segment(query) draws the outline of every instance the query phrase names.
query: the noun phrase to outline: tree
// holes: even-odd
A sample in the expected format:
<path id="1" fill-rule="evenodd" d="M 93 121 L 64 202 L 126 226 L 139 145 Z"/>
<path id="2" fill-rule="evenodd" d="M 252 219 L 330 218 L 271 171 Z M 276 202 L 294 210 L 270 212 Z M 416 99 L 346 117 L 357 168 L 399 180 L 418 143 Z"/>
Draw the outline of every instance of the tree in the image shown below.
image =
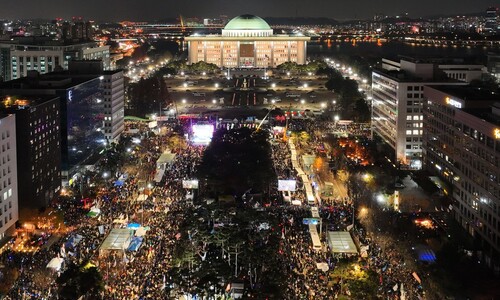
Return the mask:
<path id="1" fill-rule="evenodd" d="M 270 145 L 267 140 L 267 133 L 263 130 L 257 131 L 244 127 L 242 128 L 228 130 L 222 129 L 215 132 L 212 141 L 205 151 L 199 170 L 201 178 L 206 178 L 210 186 L 214 187 L 218 191 L 222 190 L 224 193 L 235 194 L 239 194 L 251 188 L 260 191 L 268 188 L 268 183 L 274 180 L 275 174 L 272 168 L 271 153 Z"/>
<path id="2" fill-rule="evenodd" d="M 155 76 L 146 79 L 142 78 L 136 83 L 130 84 L 129 87 L 128 93 L 130 101 L 130 109 L 129 113 L 136 116 L 144 117 L 148 114 L 154 113 L 158 113 L 160 109 L 166 106 L 166 104 L 170 102 L 170 95 L 166 84 L 161 76 Z"/>
<path id="3" fill-rule="evenodd" d="M 362 98 L 359 99 L 355 101 L 355 107 L 354 111 L 358 114 L 357 115 L 356 117 L 358 122 L 368 122 L 370 119 L 370 109 L 368 106 L 367 102 Z"/>
<path id="4" fill-rule="evenodd" d="M 58 286 L 58 296 L 62 299 L 77 299 L 83 296 L 86 299 L 99 299 L 104 288 L 102 276 L 96 266 L 86 264 L 78 265 L 71 263 L 65 271 L 57 278 L 56 282 Z"/>

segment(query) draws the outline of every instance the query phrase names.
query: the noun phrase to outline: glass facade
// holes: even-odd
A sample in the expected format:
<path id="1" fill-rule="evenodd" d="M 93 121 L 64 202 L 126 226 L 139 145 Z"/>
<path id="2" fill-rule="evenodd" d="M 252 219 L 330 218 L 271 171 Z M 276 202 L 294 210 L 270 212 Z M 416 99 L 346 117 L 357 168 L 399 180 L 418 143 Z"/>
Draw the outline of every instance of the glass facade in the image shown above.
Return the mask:
<path id="1" fill-rule="evenodd" d="M 81 163 L 95 152 L 103 148 L 105 140 L 103 126 L 103 98 L 101 85 L 101 81 L 98 77 L 89 81 L 65 90 L 58 91 L 58 95 L 61 97 L 63 106 L 62 123 L 62 153 L 63 169 L 68 170 Z"/>

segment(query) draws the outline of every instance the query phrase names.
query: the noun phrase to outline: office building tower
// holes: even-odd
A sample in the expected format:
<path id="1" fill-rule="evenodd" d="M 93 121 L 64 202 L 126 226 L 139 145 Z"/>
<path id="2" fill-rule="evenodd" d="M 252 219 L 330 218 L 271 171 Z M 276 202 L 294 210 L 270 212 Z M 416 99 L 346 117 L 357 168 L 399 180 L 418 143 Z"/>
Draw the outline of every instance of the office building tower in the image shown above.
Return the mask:
<path id="1" fill-rule="evenodd" d="M 50 202 L 57 195 L 61 187 L 61 145 L 60 122 L 60 98 L 55 96 L 25 96 L 7 95 L 0 96 L 1 112 L 15 114 L 16 124 L 17 157 L 22 159 L 17 159 L 18 191 L 19 207 L 24 208 L 44 208 L 49 206 Z"/>
<path id="2" fill-rule="evenodd" d="M 373 131 L 385 141 L 392 149 L 394 153 L 390 159 L 402 168 L 417 169 L 422 168 L 422 150 L 423 116 L 422 110 L 423 102 L 423 86 L 448 84 L 455 85 L 465 85 L 466 83 L 450 78 L 432 62 L 419 61 L 407 58 L 398 62 L 386 59 L 382 60 L 382 68 L 372 71 L 372 121 Z"/>
<path id="3" fill-rule="evenodd" d="M 13 235 L 15 231 L 15 224 L 18 220 L 18 190 L 17 179 L 18 181 L 17 170 L 16 141 L 16 126 L 15 115 L 10 114 L 8 115 L 4 114 L 0 116 L 0 145 L 1 149 L 0 156 L 0 241 L 5 241 L 8 237 Z"/>
<path id="4" fill-rule="evenodd" d="M 481 246 L 481 255 L 488 266 L 500 268 L 500 102 L 495 102 L 500 99 L 500 95 L 483 89 L 459 86 L 433 86 L 424 88 L 424 160 L 425 168 L 431 172 L 439 175 L 452 188 L 449 194 L 453 199 L 453 213 L 456 219 L 461 225 Z"/>

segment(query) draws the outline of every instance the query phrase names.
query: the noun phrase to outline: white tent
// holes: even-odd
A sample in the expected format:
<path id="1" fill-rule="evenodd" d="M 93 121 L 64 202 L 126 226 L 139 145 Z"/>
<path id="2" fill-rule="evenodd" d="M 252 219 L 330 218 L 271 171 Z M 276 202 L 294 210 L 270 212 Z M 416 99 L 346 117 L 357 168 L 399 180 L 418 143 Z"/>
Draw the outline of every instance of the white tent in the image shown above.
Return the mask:
<path id="1" fill-rule="evenodd" d="M 146 233 L 150 228 L 148 227 L 140 227 L 136 230 L 135 235 L 135 236 L 140 237 L 145 235 Z"/>
<path id="2" fill-rule="evenodd" d="M 62 264 L 64 261 L 64 259 L 59 257 L 55 257 L 47 264 L 46 268 L 51 269 L 56 271 L 60 271 Z"/>
<path id="3" fill-rule="evenodd" d="M 350 232 L 346 231 L 329 231 L 327 236 L 328 244 L 330 248 L 333 253 L 339 253 L 358 254 L 358 250 L 350 234 Z"/>
<path id="4" fill-rule="evenodd" d="M 100 253 L 107 250 L 125 250 L 129 245 L 132 238 L 134 234 L 134 230 L 126 228 L 115 228 L 110 232 L 100 247 Z"/>

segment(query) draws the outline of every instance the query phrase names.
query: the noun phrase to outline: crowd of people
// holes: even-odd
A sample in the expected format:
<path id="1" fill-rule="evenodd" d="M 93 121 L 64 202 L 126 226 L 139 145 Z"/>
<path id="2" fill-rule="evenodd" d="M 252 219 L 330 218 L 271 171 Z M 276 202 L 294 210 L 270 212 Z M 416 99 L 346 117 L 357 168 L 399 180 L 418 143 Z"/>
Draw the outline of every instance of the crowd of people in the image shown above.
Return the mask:
<path id="1" fill-rule="evenodd" d="M 179 238 L 181 220 L 187 218 L 186 190 L 182 184 L 183 180 L 193 179 L 203 154 L 203 147 L 188 145 L 171 150 L 176 157 L 166 168 L 163 180 L 156 186 L 149 184 L 155 176 L 157 159 L 165 150 L 167 136 L 160 135 L 141 140 L 140 145 L 135 146 L 127 168 L 123 168 L 105 179 L 92 203 L 101 212 L 95 217 L 88 217 L 79 200 L 55 203 L 53 209 L 63 213 L 67 231 L 59 240 L 28 255 L 6 251 L 0 256 L 6 266 L 20 267 L 19 277 L 9 294 L 10 299 L 56 299 L 57 287 L 55 279 L 61 272 L 53 271 L 47 276 L 46 264 L 54 257 L 63 257 L 65 265 L 90 262 L 99 268 L 104 280 L 105 287 L 102 295 L 103 299 L 163 299 L 171 297 L 165 294 L 172 289 L 172 275 L 168 272 L 172 267 L 173 250 Z M 304 205 L 276 205 L 268 209 L 279 215 L 282 220 L 282 236 L 279 247 L 281 263 L 287 280 L 287 286 L 283 289 L 285 299 L 332 299 L 341 294 L 350 294 L 349 286 L 333 274 L 339 265 L 348 261 L 360 262 L 366 269 L 374 270 L 379 277 L 378 295 L 399 300 L 404 293 L 409 300 L 423 295 L 423 290 L 406 264 L 404 259 L 392 246 L 380 245 L 369 236 L 355 220 L 353 200 L 342 196 L 341 200 L 318 206 L 323 228 L 321 239 L 324 248 L 320 251 L 313 249 L 308 227 L 303 224 L 303 219 L 311 217 L 310 208 L 305 201 L 306 197 L 292 163 L 288 144 L 278 139 L 272 142 L 272 156 L 277 177 L 281 179 L 296 177 L 299 183 L 297 191 L 291 195 L 294 200 L 298 200 Z M 108 234 L 114 228 L 124 228 L 130 223 L 137 223 L 148 230 L 143 237 L 142 246 L 136 251 L 100 251 L 100 247 Z M 331 253 L 325 235 L 328 230 L 347 230 L 353 227 L 352 233 L 356 241 L 368 249 L 366 257 L 362 259 L 358 256 L 350 257 Z M 319 126 L 312 122 L 299 120 L 290 125 L 299 130 L 307 130 L 312 136 Z M 317 263 L 328 266 L 327 270 L 318 267 Z M 122 178 L 124 183 L 116 184 L 118 178 Z M 138 201 L 139 195 L 145 195 L 144 200 Z M 77 242 L 71 243 L 76 237 L 80 237 Z M 271 194 L 279 194 L 275 189 Z"/>

